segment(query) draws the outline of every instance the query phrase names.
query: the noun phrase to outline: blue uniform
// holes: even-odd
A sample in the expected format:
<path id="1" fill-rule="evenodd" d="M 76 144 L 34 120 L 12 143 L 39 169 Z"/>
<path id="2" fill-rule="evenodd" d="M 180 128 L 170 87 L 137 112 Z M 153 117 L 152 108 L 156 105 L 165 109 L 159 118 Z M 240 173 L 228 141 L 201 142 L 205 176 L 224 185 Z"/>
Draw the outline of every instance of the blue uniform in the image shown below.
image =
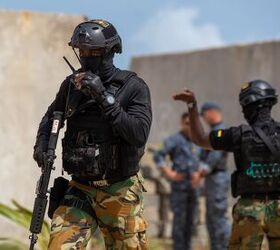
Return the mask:
<path id="1" fill-rule="evenodd" d="M 186 178 L 181 182 L 171 182 L 171 193 L 170 200 L 171 208 L 174 213 L 172 234 L 174 250 L 191 250 L 191 237 L 193 228 L 195 212 L 198 201 L 198 190 L 191 187 L 190 178 L 191 173 L 198 170 L 199 161 L 198 154 L 198 148 L 180 132 L 179 132 L 164 141 L 163 148 L 154 154 L 154 160 L 158 167 L 166 166 L 166 156 L 170 156 L 172 163 L 172 168 L 178 172 L 186 174 Z"/>
<path id="2" fill-rule="evenodd" d="M 227 215 L 228 203 L 227 199 L 230 182 L 230 178 L 226 168 L 226 163 L 227 157 L 225 151 L 216 151 L 202 150 L 200 158 L 203 164 L 203 168 L 208 172 L 208 174 L 205 179 L 206 212 L 206 219 L 207 227 L 210 239 L 211 246 L 211 250 L 223 250 L 227 249 L 228 242 L 230 234 L 230 226 Z M 212 130 L 224 129 L 224 125 L 221 123 L 217 125 L 212 127 Z"/>

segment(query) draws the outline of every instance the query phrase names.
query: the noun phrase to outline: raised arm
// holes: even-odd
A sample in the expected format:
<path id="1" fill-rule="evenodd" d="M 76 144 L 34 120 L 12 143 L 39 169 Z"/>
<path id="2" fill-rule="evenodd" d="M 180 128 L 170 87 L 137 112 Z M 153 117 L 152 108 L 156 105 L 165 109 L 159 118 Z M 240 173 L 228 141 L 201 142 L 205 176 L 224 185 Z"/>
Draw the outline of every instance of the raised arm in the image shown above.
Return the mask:
<path id="1" fill-rule="evenodd" d="M 173 96 L 173 99 L 177 101 L 181 101 L 187 104 L 189 111 L 189 115 L 191 131 L 191 140 L 197 145 L 207 149 L 212 149 L 212 147 L 210 141 L 209 134 L 208 134 L 204 131 L 202 123 L 201 123 L 199 114 L 197 106 L 197 102 L 195 96 L 193 92 L 187 89 L 184 89 L 184 90 L 178 93 Z"/>
<path id="2" fill-rule="evenodd" d="M 87 72 L 79 75 L 81 89 L 88 89 L 92 97 L 98 102 L 107 118 L 113 126 L 115 132 L 126 141 L 130 144 L 140 148 L 145 145 L 147 141 L 150 130 L 152 119 L 151 101 L 149 88 L 143 80 L 135 76 L 129 83 L 127 92 L 129 100 L 125 111 L 117 100 L 110 103 L 107 101 L 108 93 L 99 77 L 89 72 Z"/>

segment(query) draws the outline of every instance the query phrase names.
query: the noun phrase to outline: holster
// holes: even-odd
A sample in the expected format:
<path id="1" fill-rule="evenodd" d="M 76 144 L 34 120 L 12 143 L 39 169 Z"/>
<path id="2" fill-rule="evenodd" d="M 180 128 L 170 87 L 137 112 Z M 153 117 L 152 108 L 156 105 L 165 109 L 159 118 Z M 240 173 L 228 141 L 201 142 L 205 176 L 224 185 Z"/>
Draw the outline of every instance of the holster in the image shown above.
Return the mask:
<path id="1" fill-rule="evenodd" d="M 244 173 L 236 171 L 232 174 L 231 185 L 232 183 L 232 193 L 233 197 L 236 197 L 240 195 L 246 195 L 265 194 L 280 194 L 280 177 L 274 178 L 253 178 L 248 176 Z"/>
<path id="2" fill-rule="evenodd" d="M 66 179 L 62 177 L 59 177 L 54 180 L 54 184 L 50 192 L 50 199 L 48 211 L 48 216 L 51 220 L 55 211 L 59 206 L 65 194 L 68 187 L 69 181 Z"/>

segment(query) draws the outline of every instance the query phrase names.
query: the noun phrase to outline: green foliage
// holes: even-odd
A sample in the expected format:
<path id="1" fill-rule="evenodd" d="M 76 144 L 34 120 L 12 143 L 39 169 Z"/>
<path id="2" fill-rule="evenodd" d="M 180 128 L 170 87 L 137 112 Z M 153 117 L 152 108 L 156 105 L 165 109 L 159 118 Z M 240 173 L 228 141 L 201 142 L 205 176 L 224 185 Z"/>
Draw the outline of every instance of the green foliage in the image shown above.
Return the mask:
<path id="1" fill-rule="evenodd" d="M 3 250 L 24 250 L 28 249 L 28 246 L 15 239 L 7 238 L 0 238 L 0 249 Z"/>
<path id="2" fill-rule="evenodd" d="M 13 204 L 15 208 L 12 208 L 8 206 L 1 203 L 0 204 L 0 215 L 1 215 L 9 219 L 18 225 L 24 228 L 29 230 L 31 220 L 32 216 L 32 212 L 26 208 L 22 206 L 17 202 L 14 200 L 12 200 L 12 204 Z M 28 247 L 24 244 L 16 240 L 4 238 L 0 238 L 0 249 L 6 250 L 13 249 L 15 250 L 20 249 L 28 249 Z M 48 223 L 44 221 L 41 234 L 39 236 L 38 243 L 40 247 L 41 250 L 46 250 L 47 248 L 48 243 L 49 239 L 49 233 L 50 229 Z"/>

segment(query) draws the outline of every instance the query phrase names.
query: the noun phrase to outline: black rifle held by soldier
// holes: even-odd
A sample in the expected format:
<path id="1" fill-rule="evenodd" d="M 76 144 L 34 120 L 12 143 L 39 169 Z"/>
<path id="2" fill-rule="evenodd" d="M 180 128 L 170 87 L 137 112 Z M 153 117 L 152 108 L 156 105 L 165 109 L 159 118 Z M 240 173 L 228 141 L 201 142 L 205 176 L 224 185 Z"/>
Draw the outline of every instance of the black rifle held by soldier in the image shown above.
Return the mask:
<path id="1" fill-rule="evenodd" d="M 37 181 L 36 195 L 33 210 L 32 218 L 30 228 L 31 235 L 30 236 L 30 250 L 33 250 L 38 238 L 37 234 L 41 233 L 45 213 L 48 200 L 48 188 L 51 172 L 51 171 L 55 169 L 53 165 L 56 157 L 55 152 L 56 147 L 63 116 L 63 112 L 57 112 L 57 111 L 53 113 L 53 123 L 49 140 L 47 153 L 45 153 L 43 166 L 41 168 L 42 173 L 38 182 Z"/>

